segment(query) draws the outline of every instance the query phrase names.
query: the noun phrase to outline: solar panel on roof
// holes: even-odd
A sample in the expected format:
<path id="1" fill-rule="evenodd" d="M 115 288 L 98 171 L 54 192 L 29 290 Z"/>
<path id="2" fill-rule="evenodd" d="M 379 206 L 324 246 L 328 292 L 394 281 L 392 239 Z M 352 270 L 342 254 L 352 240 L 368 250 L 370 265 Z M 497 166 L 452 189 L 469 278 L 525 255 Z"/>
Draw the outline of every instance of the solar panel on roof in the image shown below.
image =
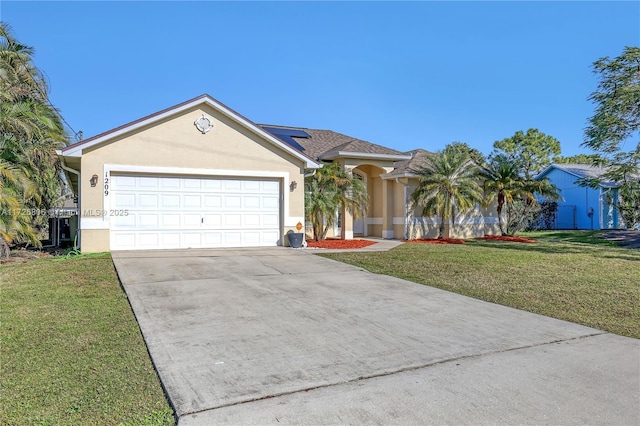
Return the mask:
<path id="1" fill-rule="evenodd" d="M 286 136 L 305 138 L 310 138 L 310 135 L 304 131 L 299 129 L 279 128 L 263 126 L 264 129 L 274 134 Z"/>
<path id="2" fill-rule="evenodd" d="M 296 129 L 287 129 L 271 127 L 266 126 L 262 126 L 264 130 L 265 130 L 283 141 L 294 148 L 300 151 L 304 151 L 304 147 L 303 147 L 293 139 L 294 137 L 303 138 L 310 138 L 310 135 L 302 130 Z"/>

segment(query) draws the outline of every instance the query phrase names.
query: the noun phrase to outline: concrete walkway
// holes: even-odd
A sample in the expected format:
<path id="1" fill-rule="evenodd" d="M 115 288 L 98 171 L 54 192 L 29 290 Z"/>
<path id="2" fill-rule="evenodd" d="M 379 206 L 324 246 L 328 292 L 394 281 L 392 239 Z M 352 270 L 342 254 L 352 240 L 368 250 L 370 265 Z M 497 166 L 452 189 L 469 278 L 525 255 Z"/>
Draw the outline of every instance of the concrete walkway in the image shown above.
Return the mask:
<path id="1" fill-rule="evenodd" d="M 632 425 L 640 418 L 640 341 L 466 297 L 387 276 L 368 273 L 356 267 L 312 255 L 307 251 L 278 248 L 270 249 L 157 251 L 153 252 L 113 252 L 113 259 L 159 374 L 182 426 L 221 424 L 595 424 Z"/>

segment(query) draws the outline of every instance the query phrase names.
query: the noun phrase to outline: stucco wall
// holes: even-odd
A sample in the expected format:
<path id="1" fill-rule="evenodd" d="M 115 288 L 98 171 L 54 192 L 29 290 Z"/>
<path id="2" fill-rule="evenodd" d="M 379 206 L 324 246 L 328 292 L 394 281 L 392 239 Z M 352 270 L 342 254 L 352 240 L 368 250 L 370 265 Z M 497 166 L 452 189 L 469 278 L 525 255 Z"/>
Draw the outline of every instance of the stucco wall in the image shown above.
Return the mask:
<path id="1" fill-rule="evenodd" d="M 474 238 L 481 237 L 485 235 L 495 235 L 500 233 L 495 202 L 486 208 L 478 204 L 473 210 L 462 215 L 457 216 L 450 230 L 450 238 Z M 410 212 L 408 227 L 409 239 L 432 238 L 437 238 L 440 225 L 440 218 L 436 217 L 423 217 L 423 212 L 421 207 L 417 207 Z M 408 189 L 409 197 L 416 188 L 419 182 L 415 179 L 410 179 Z"/>
<path id="2" fill-rule="evenodd" d="M 282 183 L 284 203 L 283 238 L 287 231 L 294 228 L 298 221 L 304 222 L 304 163 L 290 154 L 213 109 L 203 106 L 186 111 L 161 122 L 88 149 L 83 153 L 81 167 L 83 183 L 81 187 L 81 212 L 82 250 L 88 252 L 109 250 L 108 215 L 104 220 L 101 213 L 105 208 L 104 179 L 109 178 L 110 173 L 140 171 L 145 172 L 158 168 L 165 174 L 190 174 L 189 170 L 198 170 L 198 176 L 225 176 L 225 171 L 230 171 L 229 176 L 241 176 L 244 171 L 252 172 L 251 177 L 277 177 Z M 198 131 L 193 124 L 203 113 L 213 121 L 214 128 L 205 135 Z M 87 183 L 94 173 L 100 178 L 95 188 Z M 289 191 L 289 184 L 295 180 L 299 186 L 293 191 Z"/>

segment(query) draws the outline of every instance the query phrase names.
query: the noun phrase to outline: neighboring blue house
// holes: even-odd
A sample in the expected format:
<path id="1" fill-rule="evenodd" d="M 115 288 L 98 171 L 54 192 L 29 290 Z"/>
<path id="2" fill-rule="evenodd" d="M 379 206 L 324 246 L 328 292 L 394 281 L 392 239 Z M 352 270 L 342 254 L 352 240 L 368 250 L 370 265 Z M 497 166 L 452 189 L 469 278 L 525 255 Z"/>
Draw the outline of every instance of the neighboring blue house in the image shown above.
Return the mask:
<path id="1" fill-rule="evenodd" d="M 553 164 L 536 176 L 538 180 L 545 178 L 558 187 L 562 199 L 558 201 L 558 210 L 554 229 L 578 229 L 582 230 L 601 229 L 616 229 L 624 227 L 616 207 L 618 196 L 617 184 L 613 182 L 603 182 L 597 189 L 581 186 L 576 183 L 580 178 L 599 177 L 605 172 L 605 168 L 581 164 Z"/>

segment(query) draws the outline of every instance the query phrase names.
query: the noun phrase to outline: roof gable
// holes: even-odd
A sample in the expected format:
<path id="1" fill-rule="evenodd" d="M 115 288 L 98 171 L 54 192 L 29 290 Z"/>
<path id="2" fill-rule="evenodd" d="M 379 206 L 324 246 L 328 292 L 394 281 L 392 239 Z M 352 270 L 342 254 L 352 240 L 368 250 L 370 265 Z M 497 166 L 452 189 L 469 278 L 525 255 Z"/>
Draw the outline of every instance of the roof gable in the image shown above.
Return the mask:
<path id="1" fill-rule="evenodd" d="M 600 178 L 607 170 L 606 168 L 597 166 L 582 164 L 573 164 L 569 163 L 563 164 L 556 164 L 554 163 L 549 166 L 539 174 L 536 177 L 536 181 L 544 178 L 553 170 L 559 170 L 574 176 L 578 179 L 589 178 Z M 618 186 L 616 182 L 608 181 L 603 181 L 600 185 L 604 187 L 616 187 Z"/>
<path id="2" fill-rule="evenodd" d="M 306 154 L 291 146 L 245 117 L 208 95 L 204 94 L 197 97 L 134 121 L 87 139 L 68 146 L 57 152 L 62 156 L 69 157 L 81 157 L 84 150 L 110 141 L 120 136 L 154 124 L 185 111 L 201 105 L 206 105 L 242 126 L 295 157 L 305 162 L 306 168 L 317 168 L 321 165 Z"/>

